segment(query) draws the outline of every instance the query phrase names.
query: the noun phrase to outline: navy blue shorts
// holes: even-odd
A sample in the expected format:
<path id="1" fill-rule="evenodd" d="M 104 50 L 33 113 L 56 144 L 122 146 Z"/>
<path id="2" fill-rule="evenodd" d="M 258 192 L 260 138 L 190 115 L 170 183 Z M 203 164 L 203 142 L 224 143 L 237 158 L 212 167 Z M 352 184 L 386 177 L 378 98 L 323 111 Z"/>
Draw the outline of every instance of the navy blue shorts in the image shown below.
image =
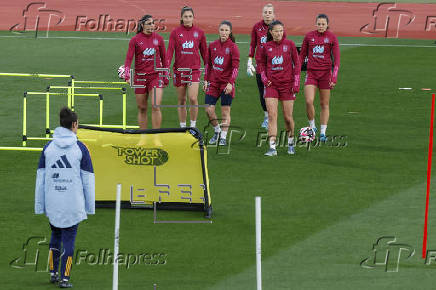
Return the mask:
<path id="1" fill-rule="evenodd" d="M 231 106 L 233 98 L 232 98 L 231 94 L 227 94 L 221 93 L 221 95 L 217 98 L 207 94 L 205 96 L 205 104 L 212 105 L 214 105 L 215 106 L 219 98 L 221 98 L 221 106 Z"/>

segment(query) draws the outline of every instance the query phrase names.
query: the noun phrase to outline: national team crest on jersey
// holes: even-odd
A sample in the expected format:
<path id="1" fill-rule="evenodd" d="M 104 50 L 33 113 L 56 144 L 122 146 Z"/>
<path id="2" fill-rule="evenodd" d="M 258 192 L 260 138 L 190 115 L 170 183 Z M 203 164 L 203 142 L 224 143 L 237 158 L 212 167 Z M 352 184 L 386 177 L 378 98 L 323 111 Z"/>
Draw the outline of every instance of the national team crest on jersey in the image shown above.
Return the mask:
<path id="1" fill-rule="evenodd" d="M 315 41 L 313 37 L 311 40 L 313 43 Z"/>
<path id="2" fill-rule="evenodd" d="M 158 40 L 157 39 L 153 39 L 153 43 L 156 47 L 158 44 Z"/>
<path id="3" fill-rule="evenodd" d="M 324 43 L 329 43 L 329 38 L 325 37 L 327 38 L 324 38 Z"/>
<path id="4" fill-rule="evenodd" d="M 272 50 L 271 46 L 268 50 L 270 53 Z"/>
<path id="5" fill-rule="evenodd" d="M 230 53 L 230 49 L 227 47 L 225 50 L 225 54 L 229 54 Z"/>
<path id="6" fill-rule="evenodd" d="M 287 52 L 288 51 L 288 47 L 289 46 L 285 45 L 283 47 L 283 52 Z"/>
<path id="7" fill-rule="evenodd" d="M 193 36 L 196 38 L 198 38 L 199 34 L 198 36 L 198 32 L 194 32 Z"/>

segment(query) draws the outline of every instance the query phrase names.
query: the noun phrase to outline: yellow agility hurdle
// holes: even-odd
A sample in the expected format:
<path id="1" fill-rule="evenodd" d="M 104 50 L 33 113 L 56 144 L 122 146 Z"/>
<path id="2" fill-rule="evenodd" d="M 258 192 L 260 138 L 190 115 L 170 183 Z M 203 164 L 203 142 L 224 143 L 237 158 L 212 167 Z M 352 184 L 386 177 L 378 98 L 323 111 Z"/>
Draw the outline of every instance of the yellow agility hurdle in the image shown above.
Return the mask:
<path id="1" fill-rule="evenodd" d="M 60 95 L 65 96 L 69 93 L 54 93 L 49 91 L 49 88 L 47 88 L 46 92 L 25 92 L 23 98 L 23 137 L 22 146 L 27 146 L 27 140 L 49 140 L 53 139 L 49 137 L 51 132 L 49 126 L 50 123 L 49 112 L 50 95 Z M 45 95 L 46 97 L 46 137 L 27 137 L 27 95 Z M 76 96 L 82 96 L 99 97 L 100 116 L 99 121 L 100 125 L 102 125 L 103 119 L 103 95 L 99 94 L 76 94 Z"/>

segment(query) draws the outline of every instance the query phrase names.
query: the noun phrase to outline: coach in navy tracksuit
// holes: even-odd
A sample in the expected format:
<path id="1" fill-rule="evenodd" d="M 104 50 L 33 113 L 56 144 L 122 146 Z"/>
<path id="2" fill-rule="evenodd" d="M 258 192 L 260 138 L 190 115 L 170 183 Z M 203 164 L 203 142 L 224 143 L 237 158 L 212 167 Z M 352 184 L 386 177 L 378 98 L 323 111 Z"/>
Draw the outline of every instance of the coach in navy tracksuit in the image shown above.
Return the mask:
<path id="1" fill-rule="evenodd" d="M 75 242 L 78 224 L 83 220 L 87 219 L 87 214 L 95 214 L 95 181 L 93 168 L 89 152 L 85 145 L 78 140 L 76 135 L 78 126 L 77 114 L 65 107 L 60 110 L 60 127 L 56 128 L 53 135 L 53 141 L 49 142 L 44 148 L 41 155 L 37 172 L 35 195 L 35 214 L 47 214 L 52 232 L 50 244 L 49 260 L 50 274 L 51 272 L 50 282 L 54 283 L 59 282 L 59 288 L 70 288 L 73 286 L 69 281 Z M 58 276 L 59 261 L 61 257 L 61 276 Z"/>

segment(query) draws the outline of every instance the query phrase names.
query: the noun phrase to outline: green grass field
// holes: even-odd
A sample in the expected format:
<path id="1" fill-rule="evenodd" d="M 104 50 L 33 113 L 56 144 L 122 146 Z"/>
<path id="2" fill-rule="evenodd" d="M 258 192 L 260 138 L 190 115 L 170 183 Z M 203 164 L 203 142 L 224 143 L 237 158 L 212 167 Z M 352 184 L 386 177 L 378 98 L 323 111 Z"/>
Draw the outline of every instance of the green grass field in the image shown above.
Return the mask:
<path id="1" fill-rule="evenodd" d="M 286 147 L 281 147 L 277 158 L 264 158 L 265 146 L 256 147 L 256 139 L 263 116 L 259 103 L 255 81 L 245 74 L 248 35 L 236 35 L 242 57 L 236 95 L 232 108 L 232 125 L 245 128 L 246 138 L 231 145 L 230 155 L 218 155 L 213 149 L 208 152 L 209 177 L 214 211 L 213 224 L 153 224 L 153 212 L 149 210 L 121 210 L 120 253 L 165 253 L 165 265 L 146 265 L 120 266 L 120 289 L 153 289 L 154 282 L 158 289 L 255 289 L 255 251 L 254 196 L 262 196 L 262 248 L 264 289 L 429 289 L 433 287 L 435 265 L 425 265 L 421 253 L 431 93 L 420 88 L 435 88 L 434 69 L 436 46 L 431 40 L 405 40 L 366 38 L 340 38 L 341 45 L 341 65 L 337 88 L 333 91 L 328 135 L 346 136 L 348 144 L 344 147 L 323 146 L 309 149 L 297 147 L 297 154 L 291 157 L 286 154 Z M 116 81 L 116 69 L 123 63 L 128 43 L 126 35 L 105 33 L 51 33 L 48 39 L 33 39 L 31 32 L 20 38 L 13 37 L 7 32 L 0 32 L 0 72 L 72 74 L 79 80 Z M 23 244 L 31 236 L 51 237 L 47 218 L 33 214 L 35 173 L 40 153 L 7 151 L 0 151 L 1 202 L 0 207 L 1 233 L 0 248 L 1 289 L 49 289 L 48 275 L 30 265 L 20 269 L 10 265 L 11 261 L 23 255 Z M 21 146 L 22 92 L 33 90 L 43 91 L 48 84 L 66 84 L 62 80 L 0 77 L 0 134 L 1 146 Z M 103 248 L 113 249 L 114 209 L 97 209 L 96 214 L 80 225 L 75 247 L 96 253 Z M 373 255 L 372 245 L 382 236 L 396 236 L 397 243 L 408 244 L 416 250 L 408 260 L 405 253 L 401 256 L 398 272 L 385 272 L 383 265 L 372 269 L 362 268 L 359 262 Z M 73 265 L 72 281 L 76 289 L 109 289 L 112 284 L 112 266 L 90 264 Z M 42 98 L 29 98 L 28 133 L 42 136 L 44 125 L 44 104 Z M 108 92 L 105 96 L 105 123 L 119 123 L 121 119 L 120 98 L 118 94 Z M 79 99 L 77 110 L 82 123 L 96 121 L 97 101 Z M 304 96 L 299 92 L 294 111 L 296 128 L 306 127 Z M 163 219 L 202 219 L 199 212 L 163 211 L 158 214 Z M 436 249 L 435 204 L 430 201 L 429 249 Z M 163 112 L 163 127 L 178 127 L 176 109 L 165 108 Z M 136 124 L 136 105 L 130 89 L 128 104 L 128 123 Z M 176 104 L 174 88 L 165 89 L 164 104 Z M 53 104 L 52 120 L 57 120 L 56 112 L 66 100 L 58 99 Z M 198 128 L 207 125 L 205 113 L 200 111 Z M 398 87 L 412 87 L 412 91 L 399 91 Z M 41 142 L 29 142 L 29 146 L 42 146 Z M 279 115 L 279 129 L 285 128 Z M 301 37 L 295 37 L 296 44 L 301 42 Z M 199 98 L 203 104 L 204 93 Z"/>

